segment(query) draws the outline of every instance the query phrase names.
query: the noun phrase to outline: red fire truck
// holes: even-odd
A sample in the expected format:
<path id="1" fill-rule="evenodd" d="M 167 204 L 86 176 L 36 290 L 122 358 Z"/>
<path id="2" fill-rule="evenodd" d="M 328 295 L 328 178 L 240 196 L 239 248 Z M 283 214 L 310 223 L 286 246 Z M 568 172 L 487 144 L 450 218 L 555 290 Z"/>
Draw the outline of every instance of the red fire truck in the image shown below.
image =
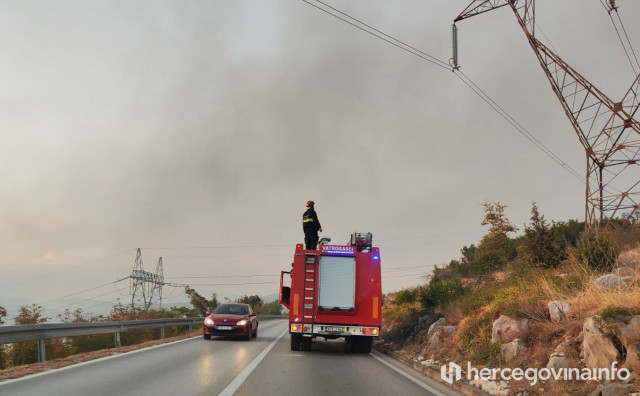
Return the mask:
<path id="1" fill-rule="evenodd" d="M 289 330 L 291 341 L 291 350 L 310 350 L 313 338 L 321 337 L 327 339 L 345 338 L 347 351 L 367 353 L 371 351 L 373 339 L 379 336 L 381 325 L 381 312 L 382 298 L 380 257 L 379 248 L 372 246 L 372 233 L 354 233 L 347 245 L 320 244 L 317 250 L 305 250 L 303 244 L 297 244 L 291 271 L 281 271 L 279 302 L 289 309 Z"/>

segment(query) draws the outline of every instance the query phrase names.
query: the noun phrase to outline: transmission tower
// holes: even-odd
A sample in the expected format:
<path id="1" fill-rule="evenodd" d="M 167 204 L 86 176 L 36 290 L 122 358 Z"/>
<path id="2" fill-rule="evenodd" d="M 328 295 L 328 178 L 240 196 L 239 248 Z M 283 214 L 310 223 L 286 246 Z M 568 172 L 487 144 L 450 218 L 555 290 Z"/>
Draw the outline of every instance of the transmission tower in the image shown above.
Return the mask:
<path id="1" fill-rule="evenodd" d="M 612 100 L 543 44 L 535 38 L 535 0 L 475 0 L 455 19 L 454 23 L 473 16 L 505 6 L 510 6 L 524 32 L 526 37 L 575 131 L 586 154 L 586 188 L 585 221 L 586 227 L 596 229 L 617 216 L 632 220 L 640 211 L 640 176 L 638 167 L 640 158 L 640 124 L 635 117 L 639 107 L 640 83 L 639 73 L 622 99 L 618 101 Z M 616 8 L 614 0 L 608 0 L 611 5 L 609 13 Z"/>
<path id="2" fill-rule="evenodd" d="M 160 257 L 157 265 L 155 274 L 144 270 L 140 247 L 137 251 L 133 269 L 130 275 L 132 302 L 132 308 L 141 308 L 145 310 L 150 309 L 154 302 L 158 301 L 160 308 L 162 301 L 162 287 L 165 283 L 164 280 L 162 264 L 162 257 Z"/>

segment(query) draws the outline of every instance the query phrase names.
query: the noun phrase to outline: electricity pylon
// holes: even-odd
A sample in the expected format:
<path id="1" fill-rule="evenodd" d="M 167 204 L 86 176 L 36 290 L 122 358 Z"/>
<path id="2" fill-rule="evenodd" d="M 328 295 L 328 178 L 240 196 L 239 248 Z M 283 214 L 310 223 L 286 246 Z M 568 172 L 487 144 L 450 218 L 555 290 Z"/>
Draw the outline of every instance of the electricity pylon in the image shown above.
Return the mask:
<path id="1" fill-rule="evenodd" d="M 158 301 L 160 308 L 162 301 L 162 287 L 165 283 L 164 280 L 162 264 L 162 257 L 160 257 L 157 265 L 155 274 L 144 270 L 140 247 L 138 247 L 133 270 L 129 276 L 131 284 L 132 308 L 141 308 L 147 311 L 153 305 L 154 301 Z"/>
<path id="2" fill-rule="evenodd" d="M 574 129 L 586 153 L 586 188 L 585 223 L 587 228 L 596 229 L 617 216 L 629 219 L 637 218 L 640 208 L 640 176 L 638 167 L 640 159 L 640 124 L 635 117 L 639 107 L 640 83 L 639 73 L 626 93 L 619 102 L 611 99 L 543 44 L 535 38 L 535 0 L 475 0 L 453 21 L 455 22 L 505 6 L 510 6 L 526 36 L 528 41 Z M 609 12 L 616 7 L 611 0 L 612 6 Z"/>

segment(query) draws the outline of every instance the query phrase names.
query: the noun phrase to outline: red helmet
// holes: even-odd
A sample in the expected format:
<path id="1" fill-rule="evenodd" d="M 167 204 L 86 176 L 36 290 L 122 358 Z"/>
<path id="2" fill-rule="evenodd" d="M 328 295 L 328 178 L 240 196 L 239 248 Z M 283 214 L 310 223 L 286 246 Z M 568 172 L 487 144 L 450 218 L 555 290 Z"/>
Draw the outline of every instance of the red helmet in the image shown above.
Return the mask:
<path id="1" fill-rule="evenodd" d="M 314 201 L 307 201 L 306 203 L 306 207 L 310 207 L 314 206 L 315 202 L 314 204 Z"/>

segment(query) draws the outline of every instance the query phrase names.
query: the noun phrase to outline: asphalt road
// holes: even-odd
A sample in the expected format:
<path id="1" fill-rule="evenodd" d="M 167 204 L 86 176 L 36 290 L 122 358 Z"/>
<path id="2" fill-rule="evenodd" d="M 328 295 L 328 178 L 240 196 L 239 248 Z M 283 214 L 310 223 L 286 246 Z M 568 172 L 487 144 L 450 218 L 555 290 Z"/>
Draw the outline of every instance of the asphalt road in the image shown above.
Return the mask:
<path id="1" fill-rule="evenodd" d="M 290 350 L 286 321 L 279 320 L 260 323 L 258 338 L 247 341 L 214 337 L 208 341 L 199 337 L 118 355 L 18 379 L 0 382 L 0 395 L 40 396 L 45 395 L 154 395 L 247 395 L 251 394 L 274 395 L 304 394 L 308 395 L 437 395 L 459 395 L 459 393 L 425 377 L 376 352 L 369 354 L 344 354 L 342 340 L 314 342 L 312 351 L 296 352 Z"/>

